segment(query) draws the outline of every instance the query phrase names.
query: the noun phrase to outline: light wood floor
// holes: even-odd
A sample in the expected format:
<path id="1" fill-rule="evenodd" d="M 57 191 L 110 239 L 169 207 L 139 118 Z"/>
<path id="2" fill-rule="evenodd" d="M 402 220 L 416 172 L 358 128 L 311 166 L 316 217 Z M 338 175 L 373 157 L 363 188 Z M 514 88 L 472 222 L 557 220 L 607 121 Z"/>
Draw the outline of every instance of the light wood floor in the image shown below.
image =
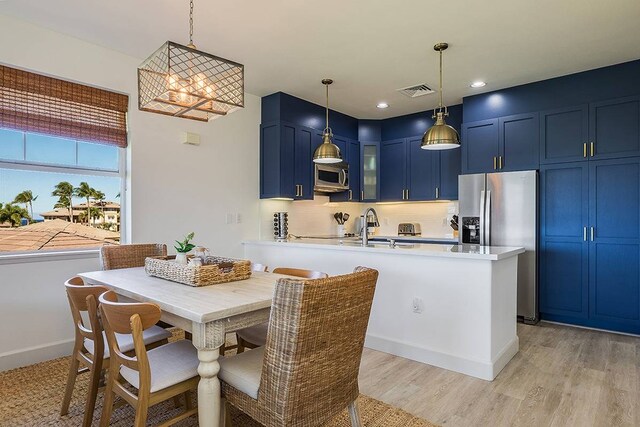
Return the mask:
<path id="1" fill-rule="evenodd" d="M 520 351 L 493 382 L 489 382 L 365 348 L 359 380 L 361 392 L 403 409 L 437 424 L 454 426 L 640 426 L 640 338 L 587 330 L 545 323 L 541 323 L 537 326 L 519 325 Z"/>

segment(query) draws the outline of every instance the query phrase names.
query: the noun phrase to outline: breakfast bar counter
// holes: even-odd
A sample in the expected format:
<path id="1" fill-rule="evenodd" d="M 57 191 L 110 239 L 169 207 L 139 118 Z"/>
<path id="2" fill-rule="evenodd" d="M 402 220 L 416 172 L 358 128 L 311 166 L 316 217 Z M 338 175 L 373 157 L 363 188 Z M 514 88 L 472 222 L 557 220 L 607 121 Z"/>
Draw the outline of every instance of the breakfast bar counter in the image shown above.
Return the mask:
<path id="1" fill-rule="evenodd" d="M 384 242 L 370 242 L 369 246 L 363 248 L 356 240 L 334 240 L 244 241 L 244 256 L 254 262 L 268 265 L 271 269 L 284 266 L 320 270 L 332 275 L 349 273 L 358 265 L 376 268 L 380 272 L 365 343 L 367 347 L 487 380 L 493 380 L 502 369 L 517 352 L 519 347 L 516 331 L 517 256 L 525 250 L 517 247 L 489 247 L 473 245 L 431 244 L 398 244 L 394 247 Z"/>

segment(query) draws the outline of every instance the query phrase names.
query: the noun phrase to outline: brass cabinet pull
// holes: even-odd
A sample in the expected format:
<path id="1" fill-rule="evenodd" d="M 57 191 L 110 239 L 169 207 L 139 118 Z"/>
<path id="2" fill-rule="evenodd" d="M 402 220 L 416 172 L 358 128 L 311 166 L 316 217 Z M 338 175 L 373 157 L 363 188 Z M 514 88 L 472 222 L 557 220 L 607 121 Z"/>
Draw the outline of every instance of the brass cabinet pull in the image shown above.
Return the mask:
<path id="1" fill-rule="evenodd" d="M 587 145 L 586 141 L 583 145 L 583 157 L 586 158 L 587 156 Z"/>
<path id="2" fill-rule="evenodd" d="M 587 241 L 587 227 L 585 227 L 587 226 L 583 227 L 583 241 Z"/>
<path id="3" fill-rule="evenodd" d="M 361 200 L 364 200 L 364 190 L 361 190 Z"/>
<path id="4" fill-rule="evenodd" d="M 590 235 L 591 241 L 594 241 L 594 227 L 591 227 L 590 230 Z"/>
<path id="5" fill-rule="evenodd" d="M 295 196 L 298 197 L 300 195 L 299 186 L 298 184 L 295 185 L 296 189 L 296 193 Z"/>
<path id="6" fill-rule="evenodd" d="M 352 190 L 349 190 L 349 200 L 352 200 Z"/>
<path id="7" fill-rule="evenodd" d="M 496 170 L 497 168 L 497 164 L 496 166 L 497 160 L 496 156 L 494 156 L 493 159 L 493 169 Z"/>
<path id="8" fill-rule="evenodd" d="M 406 189 L 406 200 L 409 200 L 410 196 L 409 198 L 409 189 Z"/>
<path id="9" fill-rule="evenodd" d="M 503 168 L 502 161 L 502 156 L 499 156 L 499 169 L 501 170 Z"/>
<path id="10" fill-rule="evenodd" d="M 439 187 L 435 187 L 435 198 L 438 199 L 439 197 Z"/>
<path id="11" fill-rule="evenodd" d="M 590 156 L 593 157 L 595 153 L 595 144 L 596 143 L 592 142 L 590 144 Z"/>
<path id="12" fill-rule="evenodd" d="M 302 198 L 303 194 L 303 186 L 304 185 L 300 184 L 300 195 Z"/>

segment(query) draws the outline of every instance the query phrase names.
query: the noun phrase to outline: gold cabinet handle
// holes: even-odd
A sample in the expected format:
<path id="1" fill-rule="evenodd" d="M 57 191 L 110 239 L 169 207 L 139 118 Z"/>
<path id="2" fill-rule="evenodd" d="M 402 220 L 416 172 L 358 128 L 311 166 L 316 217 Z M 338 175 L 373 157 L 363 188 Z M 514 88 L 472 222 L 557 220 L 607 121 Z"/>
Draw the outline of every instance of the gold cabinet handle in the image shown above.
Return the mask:
<path id="1" fill-rule="evenodd" d="M 351 202 L 352 198 L 352 190 L 349 190 L 349 199 Z"/>
<path id="2" fill-rule="evenodd" d="M 364 190 L 361 190 L 361 200 L 364 200 Z"/>
<path id="3" fill-rule="evenodd" d="M 493 169 L 496 170 L 497 168 L 497 159 L 495 155 L 493 158 Z"/>
<path id="4" fill-rule="evenodd" d="M 583 241 L 587 242 L 587 227 L 585 227 L 587 226 L 583 227 Z"/>
<path id="5" fill-rule="evenodd" d="M 435 198 L 438 199 L 439 197 L 439 187 L 435 187 Z"/>
<path id="6" fill-rule="evenodd" d="M 300 196 L 303 196 L 303 186 L 301 183 L 300 188 Z"/>
<path id="7" fill-rule="evenodd" d="M 409 198 L 409 189 L 406 189 L 406 200 L 409 200 L 410 196 Z"/>
<path id="8" fill-rule="evenodd" d="M 591 241 L 594 241 L 595 232 L 594 231 L 594 227 L 590 227 L 590 237 Z"/>
<path id="9" fill-rule="evenodd" d="M 595 144 L 596 143 L 592 142 L 590 144 L 590 156 L 593 157 L 595 153 Z"/>
<path id="10" fill-rule="evenodd" d="M 499 169 L 501 170 L 503 168 L 502 161 L 502 156 L 499 156 Z"/>
<path id="11" fill-rule="evenodd" d="M 583 157 L 586 158 L 587 156 L 587 145 L 586 141 L 583 145 Z"/>
<path id="12" fill-rule="evenodd" d="M 296 189 L 296 193 L 295 195 L 297 198 L 300 194 L 299 189 L 299 185 L 297 184 L 295 185 Z"/>

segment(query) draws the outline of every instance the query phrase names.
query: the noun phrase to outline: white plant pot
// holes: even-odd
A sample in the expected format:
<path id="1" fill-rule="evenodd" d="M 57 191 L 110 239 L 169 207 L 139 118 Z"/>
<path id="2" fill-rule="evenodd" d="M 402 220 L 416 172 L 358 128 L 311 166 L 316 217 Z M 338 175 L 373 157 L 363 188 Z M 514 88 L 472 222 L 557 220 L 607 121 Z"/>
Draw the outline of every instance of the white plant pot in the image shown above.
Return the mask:
<path id="1" fill-rule="evenodd" d="M 178 252 L 176 255 L 175 262 L 182 265 L 186 265 L 188 264 L 187 255 L 186 253 L 182 253 Z"/>

